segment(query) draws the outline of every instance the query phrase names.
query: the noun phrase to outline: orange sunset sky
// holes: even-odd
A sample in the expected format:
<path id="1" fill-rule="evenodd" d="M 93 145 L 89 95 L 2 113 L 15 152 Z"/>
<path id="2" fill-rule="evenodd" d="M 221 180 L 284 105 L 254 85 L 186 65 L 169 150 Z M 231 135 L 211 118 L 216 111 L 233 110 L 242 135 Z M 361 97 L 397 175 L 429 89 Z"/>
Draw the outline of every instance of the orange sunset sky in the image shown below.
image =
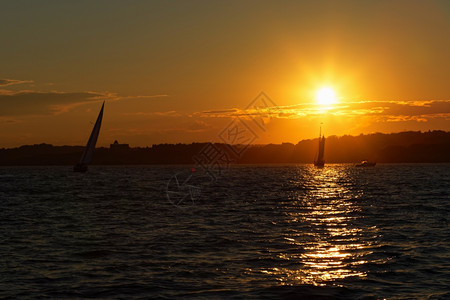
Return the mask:
<path id="1" fill-rule="evenodd" d="M 103 100 L 106 100 L 103 122 L 97 146 L 107 146 L 115 140 L 135 146 L 145 146 L 158 143 L 182 143 L 219 141 L 219 134 L 235 118 L 262 117 L 264 130 L 259 131 L 255 143 L 297 142 L 302 139 L 318 137 L 320 123 L 326 136 L 336 135 L 413 130 L 450 130 L 450 1 L 214 1 L 0 1 L 0 148 L 45 142 L 57 145 L 85 145 Z M 269 97 L 265 102 L 270 106 L 260 110 L 248 106 L 262 91 Z M 334 95 L 320 104 L 317 100 L 317 91 L 327 86 Z"/>

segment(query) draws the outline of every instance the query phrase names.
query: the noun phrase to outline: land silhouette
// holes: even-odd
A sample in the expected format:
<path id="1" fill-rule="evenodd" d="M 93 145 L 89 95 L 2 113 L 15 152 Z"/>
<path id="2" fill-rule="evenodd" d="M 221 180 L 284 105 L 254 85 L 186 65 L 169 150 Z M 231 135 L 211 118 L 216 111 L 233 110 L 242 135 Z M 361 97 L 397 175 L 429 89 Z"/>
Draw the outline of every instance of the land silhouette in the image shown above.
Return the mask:
<path id="1" fill-rule="evenodd" d="M 221 155 L 224 163 L 252 164 L 273 163 L 312 163 L 317 153 L 318 139 L 307 139 L 294 144 L 290 143 L 259 145 L 243 145 L 233 146 L 217 143 L 167 144 L 157 144 L 150 147 L 140 147 L 132 148 L 125 144 L 113 143 L 109 148 L 103 147 L 95 149 L 92 165 L 124 165 L 147 164 L 194 164 L 200 161 L 207 163 L 204 159 L 204 154 L 212 155 L 211 149 L 216 150 L 216 154 Z M 325 163 L 355 163 L 364 160 L 374 161 L 378 163 L 433 163 L 450 162 L 450 132 L 437 130 L 425 132 L 414 131 L 386 134 L 379 133 L 355 136 L 332 136 L 326 137 L 325 150 Z M 7 166 L 44 165 L 73 165 L 78 161 L 84 149 L 84 146 L 55 146 L 44 144 L 28 145 L 7 149 L 0 149 L 0 165 Z"/>

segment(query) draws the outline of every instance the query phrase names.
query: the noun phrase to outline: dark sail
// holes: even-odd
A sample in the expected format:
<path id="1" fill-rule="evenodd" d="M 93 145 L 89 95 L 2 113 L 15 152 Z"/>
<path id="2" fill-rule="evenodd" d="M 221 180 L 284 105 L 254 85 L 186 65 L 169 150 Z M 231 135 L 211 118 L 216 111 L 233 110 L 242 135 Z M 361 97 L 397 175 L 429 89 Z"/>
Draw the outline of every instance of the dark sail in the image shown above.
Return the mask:
<path id="1" fill-rule="evenodd" d="M 324 159 L 324 155 L 325 137 L 323 136 L 321 136 L 321 131 L 320 129 L 319 140 L 318 138 L 319 143 L 318 148 L 318 153 L 317 160 L 314 161 L 314 165 L 319 167 L 323 167 L 325 163 Z"/>
<path id="2" fill-rule="evenodd" d="M 86 172 L 88 164 L 91 162 L 100 130 L 102 120 L 104 105 L 104 101 L 95 124 L 88 141 L 82 156 L 79 162 L 74 167 L 74 171 L 77 172 Z"/>

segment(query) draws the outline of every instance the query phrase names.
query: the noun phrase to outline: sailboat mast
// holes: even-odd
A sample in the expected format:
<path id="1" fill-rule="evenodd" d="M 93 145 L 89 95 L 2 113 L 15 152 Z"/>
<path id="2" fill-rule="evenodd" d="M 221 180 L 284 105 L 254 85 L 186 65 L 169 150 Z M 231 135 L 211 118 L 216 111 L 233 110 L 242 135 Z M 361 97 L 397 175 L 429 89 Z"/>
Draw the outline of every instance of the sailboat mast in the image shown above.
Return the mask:
<path id="1" fill-rule="evenodd" d="M 322 137 L 321 129 L 321 125 L 320 127 L 318 143 L 319 142 L 318 160 L 319 162 L 323 162 L 324 154 L 324 149 L 325 139 L 326 138 Z"/>

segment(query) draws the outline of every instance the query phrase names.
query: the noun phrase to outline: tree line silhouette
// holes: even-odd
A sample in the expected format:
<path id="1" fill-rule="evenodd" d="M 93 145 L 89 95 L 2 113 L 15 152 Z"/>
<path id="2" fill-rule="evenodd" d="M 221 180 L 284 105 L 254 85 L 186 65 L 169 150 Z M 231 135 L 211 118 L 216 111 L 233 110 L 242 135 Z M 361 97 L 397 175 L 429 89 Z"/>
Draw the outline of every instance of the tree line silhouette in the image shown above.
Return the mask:
<path id="1" fill-rule="evenodd" d="M 450 132 L 438 130 L 425 132 L 414 131 L 386 134 L 379 133 L 355 136 L 330 136 L 326 138 L 325 149 L 325 163 L 353 163 L 365 160 L 374 161 L 380 163 L 417 163 L 421 162 L 432 163 L 450 162 Z M 190 144 L 159 144 L 148 147 L 140 147 L 124 149 L 100 148 L 95 149 L 92 165 L 160 164 L 195 164 L 195 157 L 199 156 L 209 143 L 194 143 Z M 229 145 L 221 144 L 214 144 L 215 148 L 226 154 L 230 162 L 244 164 L 277 163 L 312 163 L 317 153 L 318 139 L 301 140 L 296 144 L 288 143 L 260 145 L 240 145 L 242 151 L 238 155 L 233 152 Z M 72 165 L 78 161 L 84 149 L 82 146 L 55 146 L 44 144 L 29 145 L 8 149 L 0 149 L 0 165 Z"/>

